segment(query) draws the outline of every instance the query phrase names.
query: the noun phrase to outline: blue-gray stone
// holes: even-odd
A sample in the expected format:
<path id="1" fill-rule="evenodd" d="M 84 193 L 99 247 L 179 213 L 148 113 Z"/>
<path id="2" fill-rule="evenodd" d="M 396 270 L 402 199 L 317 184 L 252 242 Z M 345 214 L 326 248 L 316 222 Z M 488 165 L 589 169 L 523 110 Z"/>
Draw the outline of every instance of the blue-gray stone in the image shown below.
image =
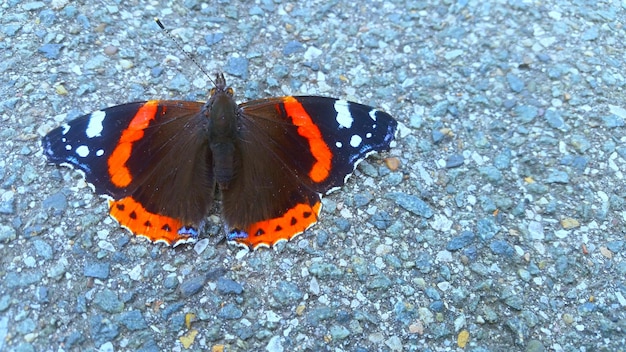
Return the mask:
<path id="1" fill-rule="evenodd" d="M 550 127 L 566 132 L 570 129 L 569 126 L 566 125 L 564 120 L 560 112 L 556 110 L 553 109 L 549 109 L 545 111 L 544 117 Z"/>
<path id="2" fill-rule="evenodd" d="M 148 327 L 141 312 L 138 310 L 130 310 L 132 311 L 122 312 L 117 316 L 116 321 L 127 328 L 127 329 L 132 331 L 145 329 Z"/>
<path id="3" fill-rule="evenodd" d="M 391 216 L 388 212 L 384 211 L 377 211 L 369 220 L 376 228 L 380 230 L 384 230 L 386 229 L 392 224 L 393 220 Z"/>
<path id="4" fill-rule="evenodd" d="M 258 15 L 256 16 L 261 16 L 264 14 L 264 10 L 261 7 L 257 6 L 251 6 L 248 10 L 248 15 L 253 16 Z"/>
<path id="5" fill-rule="evenodd" d="M 84 276 L 88 277 L 92 277 L 100 279 L 107 279 L 109 275 L 110 269 L 110 263 L 94 262 L 86 262 L 84 268 Z"/>
<path id="6" fill-rule="evenodd" d="M 501 152 L 496 155 L 494 159 L 493 164 L 498 170 L 508 170 L 510 166 L 510 162 L 512 157 L 512 153 L 510 149 L 508 148 L 504 148 Z"/>
<path id="7" fill-rule="evenodd" d="M 214 33 L 208 34 L 204 37 L 205 41 L 208 46 L 211 46 L 223 40 L 224 36 L 224 33 L 218 32 L 216 33 Z"/>
<path id="8" fill-rule="evenodd" d="M 312 326 L 316 326 L 320 324 L 320 322 L 333 318 L 335 315 L 335 311 L 329 307 L 325 306 L 321 306 L 323 307 L 314 308 L 310 310 L 307 314 L 306 319 L 308 323 Z"/>
<path id="9" fill-rule="evenodd" d="M 442 100 L 431 107 L 430 111 L 432 116 L 440 117 L 445 115 L 445 114 L 448 110 L 449 102 L 446 100 Z"/>
<path id="10" fill-rule="evenodd" d="M 97 307 L 104 311 L 108 313 L 118 313 L 122 311 L 124 307 L 124 303 L 120 300 L 115 292 L 109 289 L 105 289 L 95 294 L 93 302 Z"/>
<path id="11" fill-rule="evenodd" d="M 431 132 L 432 139 L 434 144 L 437 144 L 444 140 L 446 136 L 446 134 L 445 134 L 439 130 L 436 129 Z"/>
<path id="12" fill-rule="evenodd" d="M 484 177 L 491 183 L 495 184 L 499 184 L 503 181 L 503 177 L 502 172 L 495 167 L 490 165 L 486 166 L 484 166 L 479 168 L 480 175 Z"/>
<path id="13" fill-rule="evenodd" d="M 453 251 L 458 250 L 465 247 L 469 245 L 474 241 L 475 237 L 475 233 L 465 230 L 460 235 L 453 238 L 447 243 L 446 249 L 449 251 Z"/>
<path id="14" fill-rule="evenodd" d="M 190 90 L 191 86 L 191 84 L 187 78 L 182 74 L 178 73 L 175 77 L 170 80 L 167 85 L 169 89 L 177 91 L 182 93 L 186 93 Z"/>
<path id="15" fill-rule="evenodd" d="M 53 251 L 52 247 L 48 243 L 43 240 L 38 239 L 33 241 L 33 245 L 35 249 L 37 255 L 47 260 L 52 259 L 53 255 Z"/>
<path id="16" fill-rule="evenodd" d="M 595 311 L 596 311 L 597 305 L 594 303 L 590 302 L 586 302 L 581 305 L 579 305 L 577 309 L 580 315 L 586 315 Z"/>
<path id="17" fill-rule="evenodd" d="M 464 159 L 463 155 L 459 154 L 454 154 L 447 157 L 445 168 L 455 168 L 463 165 L 464 163 Z"/>
<path id="18" fill-rule="evenodd" d="M 35 297 L 39 303 L 47 303 L 49 302 L 48 293 L 49 292 L 47 287 L 43 286 L 40 286 L 36 288 L 35 293 Z"/>
<path id="19" fill-rule="evenodd" d="M 3 34 L 4 34 L 9 37 L 13 37 L 21 27 L 21 25 L 13 23 L 9 23 L 11 24 L 4 24 L 0 27 Z"/>
<path id="20" fill-rule="evenodd" d="M 584 153 L 591 148 L 591 144 L 587 138 L 581 135 L 573 135 L 570 142 L 576 151 L 580 153 Z"/>
<path id="21" fill-rule="evenodd" d="M 547 351 L 547 350 L 541 341 L 536 339 L 532 339 L 530 340 L 529 340 L 525 348 L 525 352 L 543 352 Z"/>
<path id="22" fill-rule="evenodd" d="M 16 331 L 21 334 L 23 335 L 34 332 L 36 327 L 36 324 L 34 320 L 30 318 L 27 318 L 17 323 L 16 327 Z"/>
<path id="23" fill-rule="evenodd" d="M 2 294 L 4 295 L 0 296 L 0 312 L 2 312 L 6 310 L 10 307 L 11 303 L 11 296 L 8 294 Z"/>
<path id="24" fill-rule="evenodd" d="M 32 272 L 27 272 L 23 271 L 20 273 L 10 272 L 6 273 L 4 279 L 4 283 L 7 287 L 11 288 L 20 287 L 26 287 L 33 284 L 40 282 L 44 274 L 40 271 Z"/>
<path id="25" fill-rule="evenodd" d="M 243 291 L 243 286 L 237 282 L 233 280 L 224 277 L 220 277 L 217 282 L 217 291 L 222 294 L 234 294 L 238 295 L 242 293 Z"/>
<path id="26" fill-rule="evenodd" d="M 610 115 L 601 117 L 602 120 L 605 127 L 609 128 L 613 128 L 622 127 L 625 125 L 624 119 L 623 118 L 613 114 Z"/>
<path id="27" fill-rule="evenodd" d="M 384 179 L 382 185 L 389 188 L 393 187 L 398 185 L 404 181 L 404 175 L 400 172 L 390 172 Z"/>
<path id="28" fill-rule="evenodd" d="M 415 264 L 418 269 L 421 273 L 429 273 L 432 269 L 433 262 L 432 258 L 430 254 L 426 252 L 420 252 L 417 257 L 415 261 Z"/>
<path id="29" fill-rule="evenodd" d="M 329 236 L 328 232 L 323 230 L 318 230 L 316 236 L 316 243 L 318 247 L 323 247 L 328 242 Z"/>
<path id="30" fill-rule="evenodd" d="M 187 277 L 180 285 L 180 289 L 181 295 L 185 298 L 189 297 L 197 293 L 201 290 L 204 285 L 206 281 L 206 276 L 194 276 L 192 277 Z"/>
<path id="31" fill-rule="evenodd" d="M 44 209 L 53 209 L 57 211 L 62 211 L 66 209 L 67 205 L 67 199 L 65 195 L 61 192 L 58 192 L 54 194 L 43 200 L 42 204 L 41 204 Z"/>
<path id="32" fill-rule="evenodd" d="M 79 345 L 85 341 L 85 337 L 84 337 L 82 332 L 76 331 L 72 331 L 72 332 L 68 334 L 66 338 L 64 340 L 64 346 L 66 350 L 72 350 L 72 349 L 75 345 Z"/>
<path id="33" fill-rule="evenodd" d="M 7 243 L 13 240 L 17 237 L 17 233 L 15 229 L 13 227 L 5 225 L 0 224 L 0 243 Z"/>
<path id="34" fill-rule="evenodd" d="M 34 346 L 30 343 L 26 342 L 20 342 L 13 346 L 10 347 L 12 347 L 11 352 L 36 352 L 36 350 Z"/>
<path id="35" fill-rule="evenodd" d="M 55 21 L 56 17 L 55 11 L 54 11 L 50 9 L 43 9 L 39 14 L 40 25 L 44 27 L 51 27 Z"/>
<path id="36" fill-rule="evenodd" d="M 342 340 L 346 338 L 350 335 L 350 331 L 346 328 L 344 326 L 338 325 L 332 325 L 330 329 L 330 334 L 332 338 L 333 341 L 337 341 Z"/>
<path id="37" fill-rule="evenodd" d="M 182 302 L 175 302 L 168 304 L 161 312 L 163 319 L 167 319 L 173 314 L 177 312 L 184 307 L 184 303 Z"/>
<path id="38" fill-rule="evenodd" d="M 407 324 L 411 323 L 417 316 L 417 309 L 416 305 L 408 302 L 405 302 L 401 299 L 399 299 L 394 306 L 394 312 L 396 316 L 396 320 Z"/>
<path id="39" fill-rule="evenodd" d="M 272 290 L 272 295 L 277 302 L 284 305 L 291 304 L 300 300 L 303 296 L 303 294 L 296 284 L 289 282 L 282 281 L 277 284 L 276 290 Z"/>
<path id="40" fill-rule="evenodd" d="M 429 305 L 429 310 L 436 312 L 442 312 L 445 310 L 445 306 L 443 302 L 438 300 L 439 301 L 434 301 L 430 304 Z"/>
<path id="41" fill-rule="evenodd" d="M 242 317 L 243 313 L 236 305 L 232 303 L 229 303 L 225 305 L 217 312 L 217 317 L 222 319 L 231 320 L 238 319 Z"/>
<path id="42" fill-rule="evenodd" d="M 620 240 L 613 240 L 615 241 L 610 241 L 606 244 L 607 248 L 613 252 L 613 253 L 617 253 L 621 252 L 624 246 L 625 242 L 626 241 Z"/>
<path id="43" fill-rule="evenodd" d="M 512 257 L 515 253 L 515 251 L 513 247 L 507 242 L 503 240 L 496 240 L 490 243 L 490 248 L 494 254 L 500 255 L 504 255 L 508 257 Z"/>
<path id="44" fill-rule="evenodd" d="M 426 218 L 431 218 L 434 214 L 433 212 L 426 202 L 423 201 L 419 198 L 417 196 L 399 192 L 396 192 L 387 194 L 387 198 L 394 200 L 396 204 L 408 211 L 412 212 L 416 215 Z"/>
<path id="45" fill-rule="evenodd" d="M 0 201 L 0 214 L 5 214 L 10 215 L 15 213 L 15 196 L 14 192 L 6 192 Z"/>
<path id="46" fill-rule="evenodd" d="M 38 51 L 42 53 L 45 58 L 55 60 L 59 58 L 62 47 L 63 49 L 63 44 L 56 44 L 48 43 L 39 47 Z"/>
<path id="47" fill-rule="evenodd" d="M 283 55 L 290 55 L 294 53 L 300 52 L 304 52 L 305 50 L 304 45 L 301 43 L 297 41 L 289 41 L 285 46 L 283 50 Z"/>
<path id="48" fill-rule="evenodd" d="M 591 41 L 596 40 L 599 36 L 599 32 L 598 27 L 594 26 L 593 26 L 584 31 L 581 36 L 581 39 L 585 41 Z"/>
<path id="49" fill-rule="evenodd" d="M 311 264 L 308 270 L 312 275 L 318 278 L 338 278 L 342 276 L 342 271 L 335 264 L 323 262 L 315 262 Z"/>
<path id="50" fill-rule="evenodd" d="M 522 319 L 515 317 L 506 320 L 505 325 L 512 333 L 515 344 L 520 347 L 525 345 L 527 340 L 530 336 L 530 332 L 528 327 Z"/>
<path id="51" fill-rule="evenodd" d="M 351 222 L 348 220 L 344 218 L 336 218 L 334 222 L 335 225 L 340 232 L 347 232 L 349 231 L 351 226 Z"/>
<path id="52" fill-rule="evenodd" d="M 76 303 L 75 310 L 76 313 L 86 313 L 87 311 L 87 302 L 86 298 L 84 294 L 79 294 L 76 299 Z"/>
<path id="53" fill-rule="evenodd" d="M 108 319 L 98 314 L 89 317 L 89 322 L 90 334 L 96 347 L 99 347 L 106 342 L 111 341 L 118 336 L 119 332 L 119 327 Z"/>
<path id="54" fill-rule="evenodd" d="M 379 274 L 369 279 L 367 283 L 367 288 L 373 290 L 387 290 L 391 286 L 392 282 L 387 276 L 383 274 Z"/>
<path id="55" fill-rule="evenodd" d="M 103 55 L 95 55 L 87 60 L 83 65 L 84 69 L 87 71 L 91 71 L 99 69 L 103 67 L 104 63 L 108 61 L 107 57 Z"/>
<path id="56" fill-rule="evenodd" d="M 488 240 L 494 237 L 500 230 L 498 225 L 494 222 L 492 218 L 484 218 L 477 221 L 477 228 L 478 236 L 483 240 Z"/>
<path id="57" fill-rule="evenodd" d="M 23 10 L 28 11 L 37 10 L 45 7 L 46 5 L 44 2 L 40 1 L 33 1 L 31 2 L 27 2 L 22 4 L 21 6 Z"/>
<path id="58" fill-rule="evenodd" d="M 517 93 L 521 92 L 524 88 L 524 82 L 518 77 L 512 73 L 508 73 L 506 76 L 507 81 L 509 85 L 510 89 Z"/>
<path id="59" fill-rule="evenodd" d="M 429 286 L 425 288 L 424 292 L 427 297 L 433 300 L 440 300 L 441 298 L 441 296 L 438 290 L 435 288 L 431 286 Z"/>
<path id="60" fill-rule="evenodd" d="M 372 194 L 368 192 L 357 193 L 353 198 L 354 200 L 354 205 L 358 208 L 360 208 L 368 204 L 373 198 Z"/>
<path id="61" fill-rule="evenodd" d="M 278 78 L 282 78 L 287 77 L 290 71 L 288 67 L 284 65 L 279 65 L 281 64 L 277 65 L 274 65 L 272 69 L 273 75 Z"/>
<path id="62" fill-rule="evenodd" d="M 552 183 L 565 184 L 569 183 L 569 176 L 566 172 L 558 170 L 552 170 L 546 179 L 545 183 Z"/>
<path id="63" fill-rule="evenodd" d="M 247 58 L 242 57 L 230 57 L 224 67 L 224 71 L 229 74 L 238 77 L 246 79 L 248 76 L 248 67 L 249 63 Z"/>
<path id="64" fill-rule="evenodd" d="M 514 112 L 522 123 L 529 123 L 533 121 L 536 116 L 538 116 L 538 108 L 534 106 L 524 105 L 522 105 L 515 108 Z"/>

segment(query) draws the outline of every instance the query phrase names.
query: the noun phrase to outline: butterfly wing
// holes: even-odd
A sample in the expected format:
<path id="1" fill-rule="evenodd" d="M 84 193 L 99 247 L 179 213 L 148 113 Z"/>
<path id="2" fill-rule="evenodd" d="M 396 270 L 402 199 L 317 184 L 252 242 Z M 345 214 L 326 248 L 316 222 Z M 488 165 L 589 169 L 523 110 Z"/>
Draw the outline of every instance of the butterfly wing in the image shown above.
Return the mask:
<path id="1" fill-rule="evenodd" d="M 177 244 L 196 236 L 196 229 L 208 214 L 212 201 L 215 187 L 212 166 L 212 156 L 208 147 L 207 130 L 207 119 L 200 113 L 204 103 L 176 101 L 154 101 L 125 104 L 101 110 L 78 118 L 50 132 L 42 141 L 44 152 L 50 161 L 75 167 L 83 172 L 87 181 L 92 184 L 97 193 L 110 197 L 110 214 L 133 233 L 170 244 Z M 181 184 L 186 187 L 172 187 Z M 180 189 L 186 190 L 182 195 Z"/>
<path id="2" fill-rule="evenodd" d="M 317 217 L 321 208 L 321 195 L 341 186 L 360 160 L 372 152 L 387 149 L 394 135 L 397 123 L 390 115 L 367 106 L 331 98 L 317 97 L 283 97 L 256 101 L 240 104 L 239 119 L 240 123 L 238 144 L 240 159 L 236 168 L 237 173 L 228 189 L 223 190 L 224 218 L 230 230 L 227 238 L 249 247 L 271 246 L 282 240 L 289 240 L 317 222 Z"/>

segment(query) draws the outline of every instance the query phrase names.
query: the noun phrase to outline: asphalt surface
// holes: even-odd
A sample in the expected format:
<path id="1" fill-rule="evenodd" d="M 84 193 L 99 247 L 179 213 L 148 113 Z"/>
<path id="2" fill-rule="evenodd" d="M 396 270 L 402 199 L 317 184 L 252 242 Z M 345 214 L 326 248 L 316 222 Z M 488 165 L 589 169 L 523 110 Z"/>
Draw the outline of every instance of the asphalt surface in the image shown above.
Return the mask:
<path id="1" fill-rule="evenodd" d="M 259 351 L 623 351 L 626 344 L 626 150 L 625 39 L 626 1 L 382 1 L 357 3 L 344 1 L 285 2 L 277 1 L 223 2 L 72 2 L 54 1 L 4 1 L 0 7 L 0 154 L 5 156 L 0 162 L 0 351 Z M 134 238 L 107 216 L 106 202 L 91 191 L 77 172 L 47 164 L 39 143 L 42 136 L 65 121 L 114 104 L 152 99 L 206 100 L 212 85 L 200 68 L 209 73 L 224 72 L 239 101 L 283 95 L 312 94 L 343 98 L 381 108 L 399 120 L 399 134 L 391 150 L 363 161 L 344 188 L 325 198 L 320 222 L 299 237 L 272 250 L 249 252 L 224 243 L 218 203 L 198 244 L 171 248 Z M 201 67 L 196 66 L 153 22 L 158 16 Z"/>

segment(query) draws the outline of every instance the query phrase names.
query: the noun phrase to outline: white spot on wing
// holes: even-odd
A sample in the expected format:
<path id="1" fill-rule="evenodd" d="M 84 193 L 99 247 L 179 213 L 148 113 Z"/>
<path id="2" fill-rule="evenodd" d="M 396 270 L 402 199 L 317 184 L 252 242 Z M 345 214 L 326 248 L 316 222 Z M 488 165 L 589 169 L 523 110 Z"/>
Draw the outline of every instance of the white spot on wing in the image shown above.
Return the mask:
<path id="1" fill-rule="evenodd" d="M 351 128 L 353 121 L 353 119 L 349 111 L 348 107 L 349 103 L 344 100 L 337 100 L 334 105 L 334 107 L 337 112 L 336 121 L 339 123 L 340 127 L 347 128 Z"/>
<path id="2" fill-rule="evenodd" d="M 341 148 L 343 145 L 341 142 L 337 141 L 335 144 L 337 148 Z"/>
<path id="3" fill-rule="evenodd" d="M 373 109 L 371 111 L 370 109 L 369 116 L 370 116 L 372 120 L 376 121 L 376 116 L 377 110 Z"/>
<path id="4" fill-rule="evenodd" d="M 65 148 L 68 152 L 69 151 L 72 149 L 71 145 L 66 145 Z"/>
<path id="5" fill-rule="evenodd" d="M 350 145 L 355 148 L 356 148 L 361 144 L 362 140 L 362 138 L 361 137 L 357 135 L 353 135 L 350 140 Z"/>
<path id="6" fill-rule="evenodd" d="M 96 151 L 96 156 L 101 157 L 103 154 L 104 156 L 104 150 L 102 149 L 100 149 Z"/>
<path id="7" fill-rule="evenodd" d="M 368 138 L 368 139 L 372 137 L 372 133 L 367 132 L 369 133 L 366 134 L 366 138 Z"/>
<path id="8" fill-rule="evenodd" d="M 83 145 L 82 145 L 77 148 L 76 149 L 76 154 L 81 157 L 87 157 L 89 154 L 89 149 L 87 146 Z"/>
<path id="9" fill-rule="evenodd" d="M 62 125 L 63 130 L 62 131 L 62 135 L 64 135 L 68 133 L 71 127 L 68 123 Z"/>
<path id="10" fill-rule="evenodd" d="M 103 125 L 102 123 L 106 115 L 103 111 L 97 111 L 92 113 L 89 119 L 89 122 L 87 127 L 86 134 L 88 138 L 92 138 L 101 136 L 101 133 L 103 129 Z"/>

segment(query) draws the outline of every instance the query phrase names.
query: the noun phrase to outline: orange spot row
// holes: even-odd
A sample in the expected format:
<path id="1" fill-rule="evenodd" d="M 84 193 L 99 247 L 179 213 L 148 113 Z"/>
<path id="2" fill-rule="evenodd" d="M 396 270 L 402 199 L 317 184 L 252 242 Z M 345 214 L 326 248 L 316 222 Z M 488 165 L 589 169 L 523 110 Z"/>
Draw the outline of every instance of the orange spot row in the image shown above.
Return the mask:
<path id="1" fill-rule="evenodd" d="M 145 103 L 137 112 L 128 127 L 124 130 L 118 143 L 108 160 L 108 171 L 111 178 L 111 182 L 117 187 L 122 188 L 128 186 L 132 181 L 132 175 L 126 164 L 131 155 L 133 144 L 144 136 L 144 129 L 148 127 L 150 123 L 156 116 L 159 101 L 153 100 Z"/>
<path id="2" fill-rule="evenodd" d="M 171 245 L 188 238 L 190 236 L 179 235 L 178 231 L 183 225 L 179 220 L 169 217 L 152 213 L 148 211 L 138 202 L 131 197 L 127 197 L 120 200 L 113 201 L 109 201 L 110 215 L 126 228 L 136 235 L 145 237 L 154 242 L 159 241 L 163 241 Z"/>
<path id="3" fill-rule="evenodd" d="M 320 131 L 303 107 L 301 103 L 297 101 L 294 97 L 288 96 L 283 99 L 283 104 L 288 115 L 291 119 L 293 124 L 298 126 L 298 133 L 308 140 L 310 149 L 316 161 L 309 172 L 309 176 L 313 181 L 318 183 L 324 181 L 329 175 L 332 159 L 332 153 L 326 143 L 323 139 Z"/>
<path id="4" fill-rule="evenodd" d="M 258 222 L 250 225 L 246 230 L 248 237 L 244 239 L 237 239 L 236 241 L 246 245 L 250 248 L 256 249 L 261 246 L 265 245 L 270 247 L 282 240 L 290 240 L 297 235 L 303 232 L 312 225 L 316 223 L 321 209 L 321 202 L 318 201 L 312 205 L 304 203 L 298 204 L 286 212 L 283 216 Z M 255 234 L 262 233 L 259 235 Z"/>

